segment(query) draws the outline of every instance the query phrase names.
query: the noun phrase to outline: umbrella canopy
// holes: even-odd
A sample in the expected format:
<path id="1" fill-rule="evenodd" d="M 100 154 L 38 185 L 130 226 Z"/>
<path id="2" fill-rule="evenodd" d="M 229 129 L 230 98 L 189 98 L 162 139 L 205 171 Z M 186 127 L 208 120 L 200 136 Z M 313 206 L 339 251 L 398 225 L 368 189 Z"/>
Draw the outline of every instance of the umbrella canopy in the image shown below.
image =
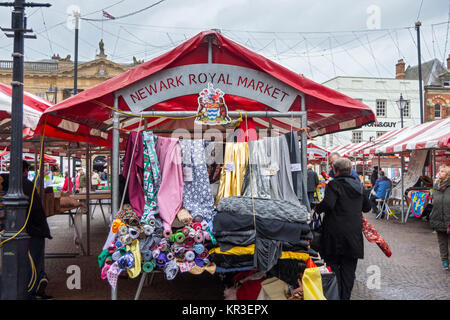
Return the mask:
<path id="1" fill-rule="evenodd" d="M 35 130 L 42 114 L 45 110 L 53 105 L 53 104 L 39 97 L 29 93 L 24 92 L 23 101 L 23 123 L 24 127 L 33 130 Z M 7 127 L 11 120 L 12 98 L 12 90 L 11 86 L 1 83 L 0 84 L 0 124 L 3 128 Z M 27 133 L 30 134 L 31 133 L 28 129 Z"/>
<path id="2" fill-rule="evenodd" d="M 377 120 L 371 108 L 360 102 L 293 72 L 242 46 L 228 39 L 216 31 L 206 31 L 200 33 L 167 53 L 135 67 L 122 74 L 78 94 L 46 110 L 39 123 L 38 130 L 42 130 L 43 122 L 47 121 L 46 135 L 68 140 L 84 141 L 100 145 L 111 146 L 112 113 L 110 107 L 114 105 L 114 97 L 118 99 L 118 110 L 137 113 L 143 110 L 162 111 L 193 111 L 198 110 L 199 93 L 210 83 L 224 92 L 224 98 L 229 110 L 258 111 L 300 111 L 302 96 L 308 112 L 308 129 L 313 136 L 355 128 Z M 272 118 L 252 118 L 259 128 L 276 128 L 282 133 L 302 129 L 298 119 Z M 193 127 L 193 119 L 175 120 L 164 118 L 148 118 L 147 129 L 157 128 L 161 129 L 188 128 Z M 125 128 L 129 130 L 138 126 L 139 119 L 134 118 L 125 123 Z"/>

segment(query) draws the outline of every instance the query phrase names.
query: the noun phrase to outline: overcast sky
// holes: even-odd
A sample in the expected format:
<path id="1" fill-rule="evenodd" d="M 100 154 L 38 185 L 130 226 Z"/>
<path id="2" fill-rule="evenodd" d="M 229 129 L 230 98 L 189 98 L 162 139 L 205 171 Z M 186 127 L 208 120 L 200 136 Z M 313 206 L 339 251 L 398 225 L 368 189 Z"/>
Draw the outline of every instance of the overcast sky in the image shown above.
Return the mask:
<path id="1" fill-rule="evenodd" d="M 413 24 L 419 19 L 422 23 L 422 60 L 427 61 L 434 58 L 444 61 L 450 51 L 448 24 L 450 4 L 448 0 L 387 0 L 383 1 L 369 0 L 317 0 L 313 1 L 279 0 L 166 0 L 152 8 L 127 17 L 114 20 L 100 21 L 82 20 L 80 28 L 79 61 L 91 61 L 98 52 L 98 42 L 103 38 L 106 53 L 111 60 L 122 63 L 131 63 L 133 57 L 146 61 L 165 52 L 201 31 L 213 28 L 221 29 L 225 36 L 317 82 L 323 82 L 335 76 L 355 76 L 394 77 L 396 60 L 403 58 L 407 65 L 417 65 L 416 32 Z M 159 1 L 125 0 L 79 0 L 48 1 L 53 7 L 43 9 L 27 8 L 28 25 L 37 35 L 37 40 L 25 40 L 25 59 L 30 62 L 49 58 L 55 53 L 65 58 L 69 53 L 74 58 L 74 31 L 68 27 L 68 8 L 79 7 L 82 18 L 102 20 L 102 8 L 113 16 L 118 17 L 137 11 Z M 0 60 L 11 60 L 12 40 L 0 33 Z M 10 27 L 11 9 L 0 7 L 0 26 Z"/>

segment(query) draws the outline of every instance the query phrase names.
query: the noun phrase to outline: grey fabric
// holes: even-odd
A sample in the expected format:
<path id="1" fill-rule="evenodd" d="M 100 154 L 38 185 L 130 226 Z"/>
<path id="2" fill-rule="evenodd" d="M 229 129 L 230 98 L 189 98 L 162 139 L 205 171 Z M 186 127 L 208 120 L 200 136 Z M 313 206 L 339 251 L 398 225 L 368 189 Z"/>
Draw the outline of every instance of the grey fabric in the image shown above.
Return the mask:
<path id="1" fill-rule="evenodd" d="M 245 197 L 251 197 L 253 192 L 253 197 L 262 198 L 271 198 L 271 186 L 270 179 L 262 174 L 262 171 L 270 165 L 270 161 L 267 155 L 266 142 L 262 140 L 248 142 L 249 150 L 249 165 L 247 168 L 246 173 L 244 178 L 243 191 L 242 195 Z"/>
<path id="2" fill-rule="evenodd" d="M 239 246 L 245 247 L 255 243 L 256 238 L 256 234 L 254 230 L 249 234 L 245 235 L 237 235 L 217 236 L 215 237 L 218 243 L 221 250 L 224 251 L 230 250 L 232 247 Z"/>
<path id="3" fill-rule="evenodd" d="M 301 163 L 301 153 L 300 151 L 298 135 L 296 131 L 288 133 L 284 135 L 286 139 L 288 145 L 290 158 L 291 163 Z M 295 193 L 300 201 L 303 199 L 303 191 L 302 184 L 303 186 L 302 175 L 302 171 L 293 171 L 292 174 L 293 188 Z"/>
<path id="4" fill-rule="evenodd" d="M 299 203 L 295 204 L 291 202 L 283 200 L 277 200 L 258 198 L 254 198 L 254 203 L 255 215 L 262 218 L 275 219 L 288 222 L 294 222 L 307 223 L 307 208 Z M 253 215 L 253 203 L 251 198 L 235 196 L 221 199 L 217 207 L 217 211 L 235 212 L 244 215 Z"/>
<path id="5" fill-rule="evenodd" d="M 286 200 L 299 205 L 300 203 L 297 196 L 294 191 L 292 178 L 291 165 L 289 154 L 289 149 L 286 140 L 284 136 L 265 138 L 263 140 L 266 144 L 266 148 L 270 161 L 272 167 L 278 165 L 279 170 L 276 174 L 270 177 L 272 195 L 272 199 Z"/>
<path id="6" fill-rule="evenodd" d="M 255 268 L 262 272 L 266 272 L 273 268 L 277 264 L 278 260 L 281 256 L 282 252 L 282 245 L 281 241 L 275 240 L 266 239 L 261 237 L 257 237 L 255 242 L 254 263 Z"/>

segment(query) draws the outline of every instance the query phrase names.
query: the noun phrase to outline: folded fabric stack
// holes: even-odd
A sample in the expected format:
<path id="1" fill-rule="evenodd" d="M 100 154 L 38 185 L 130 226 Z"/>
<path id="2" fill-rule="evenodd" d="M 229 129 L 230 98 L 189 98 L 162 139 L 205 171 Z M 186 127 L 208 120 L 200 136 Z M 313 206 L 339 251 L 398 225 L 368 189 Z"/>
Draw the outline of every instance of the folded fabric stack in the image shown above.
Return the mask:
<path id="1" fill-rule="evenodd" d="M 278 200 L 262 198 L 236 197 L 222 198 L 217 207 L 217 212 L 213 221 L 213 233 L 218 246 L 209 251 L 211 261 L 217 265 L 216 271 L 224 272 L 249 269 L 256 269 L 273 275 L 289 284 L 293 283 L 295 285 L 299 275 L 305 268 L 305 262 L 310 256 L 318 255 L 315 251 L 309 248 L 309 242 L 313 237 L 307 221 L 307 210 L 305 206 L 295 204 L 285 200 Z"/>

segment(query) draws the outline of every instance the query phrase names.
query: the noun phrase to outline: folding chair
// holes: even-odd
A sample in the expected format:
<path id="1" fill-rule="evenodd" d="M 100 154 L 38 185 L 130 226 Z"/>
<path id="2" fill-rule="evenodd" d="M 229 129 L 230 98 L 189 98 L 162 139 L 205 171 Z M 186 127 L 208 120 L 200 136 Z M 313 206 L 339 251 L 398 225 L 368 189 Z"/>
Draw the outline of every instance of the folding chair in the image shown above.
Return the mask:
<path id="1" fill-rule="evenodd" d="M 390 198 L 391 194 L 391 189 L 387 189 L 386 191 L 385 198 L 383 199 L 376 199 L 376 200 L 378 203 L 379 214 L 376 217 L 376 219 L 379 219 L 382 215 L 384 212 L 386 215 L 386 220 L 389 220 L 389 217 L 392 216 L 396 219 L 398 219 L 398 218 L 395 212 L 389 206 L 388 202 Z"/>

